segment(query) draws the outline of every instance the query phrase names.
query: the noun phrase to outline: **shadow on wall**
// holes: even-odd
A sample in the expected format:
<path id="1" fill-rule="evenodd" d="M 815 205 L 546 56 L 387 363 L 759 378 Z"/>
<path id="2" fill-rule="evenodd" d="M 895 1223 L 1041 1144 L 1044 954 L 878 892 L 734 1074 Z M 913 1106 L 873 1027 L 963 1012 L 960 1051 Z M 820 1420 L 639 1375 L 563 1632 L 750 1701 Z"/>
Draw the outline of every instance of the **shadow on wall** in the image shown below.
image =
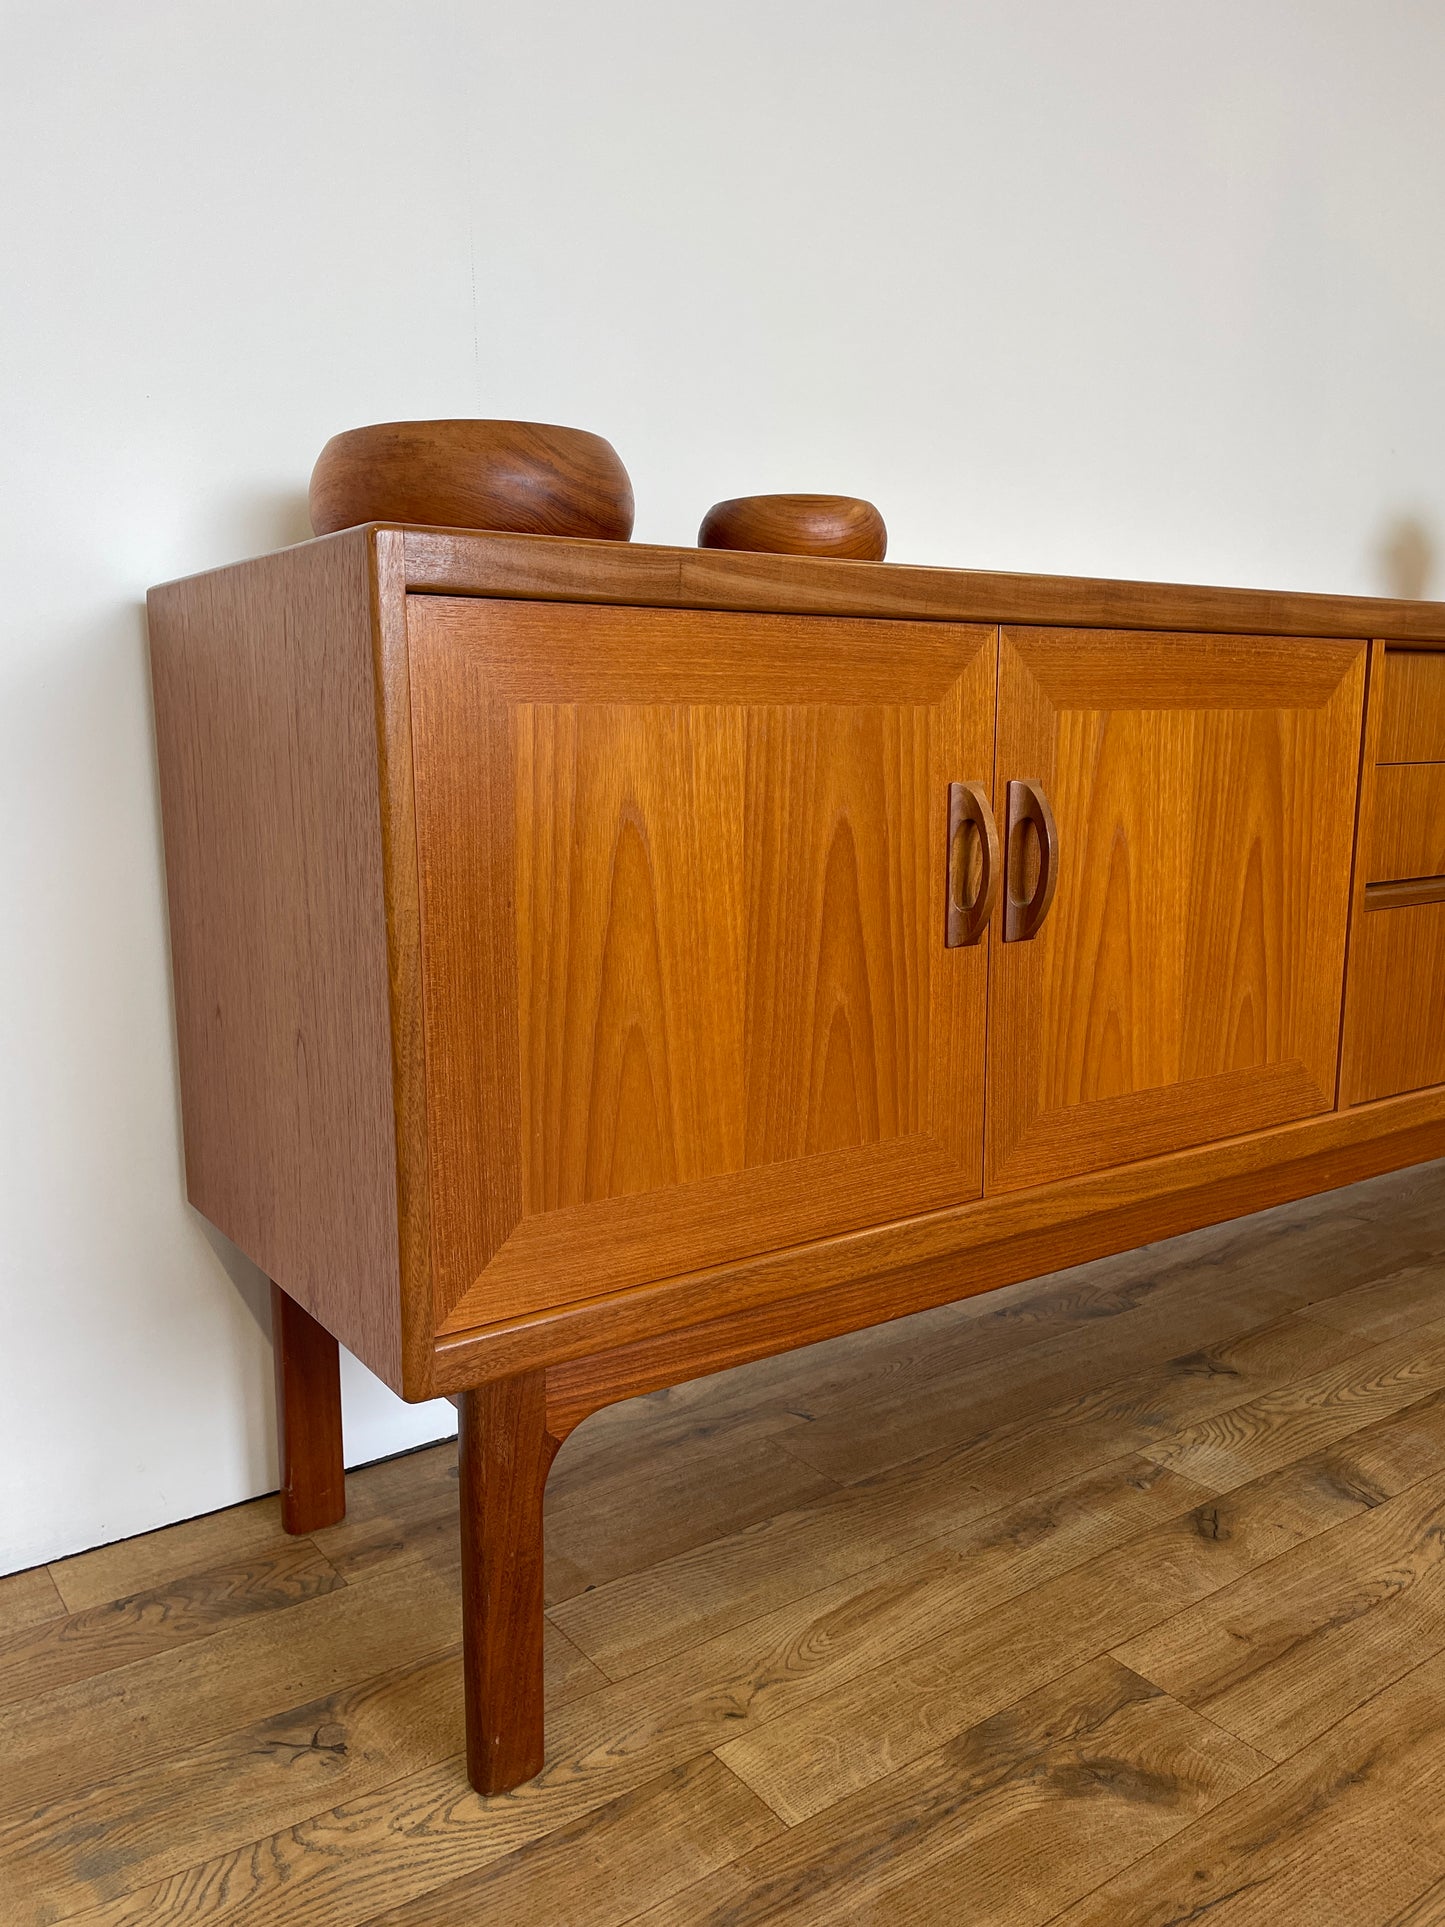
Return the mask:
<path id="1" fill-rule="evenodd" d="M 311 539 L 312 533 L 307 495 L 304 490 L 260 490 L 230 495 L 219 495 L 203 507 L 201 524 L 193 533 L 196 554 L 212 558 L 211 562 L 191 566 L 210 566 L 268 553 Z"/>
<path id="2" fill-rule="evenodd" d="M 1401 599 L 1424 599 L 1428 593 L 1436 559 L 1436 548 L 1430 530 L 1422 520 L 1412 515 L 1401 515 L 1388 524 L 1376 548 L 1376 563 L 1385 593 Z"/>

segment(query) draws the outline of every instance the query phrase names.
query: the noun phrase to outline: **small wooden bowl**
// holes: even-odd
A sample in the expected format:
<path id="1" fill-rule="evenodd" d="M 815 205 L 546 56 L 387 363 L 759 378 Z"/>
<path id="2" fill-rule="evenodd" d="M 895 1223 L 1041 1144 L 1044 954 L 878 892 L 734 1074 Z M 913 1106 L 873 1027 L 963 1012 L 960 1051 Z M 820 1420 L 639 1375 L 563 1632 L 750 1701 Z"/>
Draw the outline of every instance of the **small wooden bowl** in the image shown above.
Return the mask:
<path id="1" fill-rule="evenodd" d="M 887 531 L 877 507 L 859 498 L 810 494 L 777 494 L 736 498 L 716 503 L 705 516 L 698 535 L 699 547 L 882 561 L 886 553 Z"/>
<path id="2" fill-rule="evenodd" d="M 617 540 L 630 538 L 635 508 L 629 475 L 610 443 L 598 435 L 577 429 L 536 423 L 475 419 L 383 423 L 339 433 L 325 445 L 311 475 L 309 501 L 312 526 L 318 536 L 371 520 Z"/>

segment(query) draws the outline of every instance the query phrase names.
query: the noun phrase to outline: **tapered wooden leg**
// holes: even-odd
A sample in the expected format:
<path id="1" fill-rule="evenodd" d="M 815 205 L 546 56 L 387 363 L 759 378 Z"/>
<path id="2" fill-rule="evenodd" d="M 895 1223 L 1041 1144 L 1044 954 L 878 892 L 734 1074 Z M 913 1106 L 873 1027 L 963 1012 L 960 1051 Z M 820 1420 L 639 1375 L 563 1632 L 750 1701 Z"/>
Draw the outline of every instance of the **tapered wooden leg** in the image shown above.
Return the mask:
<path id="1" fill-rule="evenodd" d="M 469 1779 L 480 1794 L 507 1791 L 536 1775 L 544 1763 L 542 1496 L 557 1442 L 546 1433 L 545 1374 L 540 1371 L 489 1383 L 463 1394 L 459 1402 L 460 1499 L 467 1748 Z"/>
<path id="2" fill-rule="evenodd" d="M 346 1514 L 338 1346 L 335 1338 L 273 1282 L 272 1307 L 282 1522 L 287 1533 L 305 1534 L 340 1521 Z"/>

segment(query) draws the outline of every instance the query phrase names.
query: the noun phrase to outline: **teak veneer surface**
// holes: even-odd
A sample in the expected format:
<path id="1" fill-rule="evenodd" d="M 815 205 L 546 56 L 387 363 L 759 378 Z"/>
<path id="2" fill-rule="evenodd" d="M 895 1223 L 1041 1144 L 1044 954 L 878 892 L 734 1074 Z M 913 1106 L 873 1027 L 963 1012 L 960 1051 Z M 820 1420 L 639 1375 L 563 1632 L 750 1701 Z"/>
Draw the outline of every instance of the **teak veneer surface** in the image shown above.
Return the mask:
<path id="1" fill-rule="evenodd" d="M 1445 1082 L 1445 905 L 1444 901 L 1381 910 L 1357 918 L 1351 948 L 1351 997 L 1344 1039 L 1342 1087 L 1346 1102 L 1358 1103 Z"/>
<path id="2" fill-rule="evenodd" d="M 1059 843 L 1057 898 L 1035 938 L 1000 946 L 992 964 L 986 1183 L 994 1191 L 1029 1186 L 1326 1111 L 1334 1104 L 1366 653 L 1363 642 L 1007 628 L 1000 649 L 996 806 L 1011 778 L 1036 779 L 1051 801 Z"/>
<path id="3" fill-rule="evenodd" d="M 1382 690 L 1445 625 L 1438 606 L 1066 580 L 373 526 L 153 591 L 151 609 L 190 1190 L 199 1207 L 396 1388 L 414 1397 L 824 1290 L 986 1249 L 995 1279 L 1033 1259 L 1031 1223 L 1082 1255 L 1156 1214 L 1171 1185 L 1223 1214 L 1271 1196 L 1255 1173 L 1359 1149 L 1356 1174 L 1434 1127 L 1413 1114 L 1305 1141 L 1257 1128 L 1328 1104 L 1340 932 L 1328 930 L 1350 784 L 1343 765 L 1362 634 L 1374 633 Z M 940 952 L 943 815 L 926 789 L 989 776 L 991 623 L 1069 609 L 1073 628 L 1011 632 L 1004 668 L 1029 649 L 1051 690 L 1041 709 L 1013 699 L 993 781 L 1066 773 L 1061 895 L 1033 942 Z M 1415 1087 L 1435 1074 L 1414 1048 L 1407 1079 L 1358 1029 L 1373 992 L 1362 865 L 1342 1097 Z M 993 1186 L 1029 1185 L 1029 1224 L 998 1218 L 979 1192 L 984 983 L 993 972 Z M 1226 891 L 1189 897 L 1168 956 L 1146 937 L 1204 841 L 1230 851 Z M 1045 1054 L 1034 1017 L 1001 1021 L 1011 984 L 1032 979 L 1065 1048 Z M 1122 1157 L 1134 1160 L 1099 1196 L 1041 1181 Z M 1096 919 L 1100 904 L 1129 903 L 1128 968 Z M 1190 743 L 1196 794 L 1147 777 Z M 1112 807 L 1118 835 L 1077 836 L 1083 798 Z M 1145 1152 L 1241 1133 L 1176 1166 Z M 1071 971 L 1099 993 L 1066 1014 L 1061 992 Z M 1324 831 L 1306 851 L 1295 833 L 1307 812 Z M 1191 982 L 1208 994 L 1187 1024 L 1181 999 Z M 1203 778 L 1215 770 L 1237 790 L 1224 805 Z"/>
<path id="4" fill-rule="evenodd" d="M 1423 762 L 1445 759 L 1445 651 L 1414 653 L 1392 648 L 1383 655 L 1380 699 L 1381 713 L 1377 757 L 1383 763 Z"/>
<path id="5" fill-rule="evenodd" d="M 985 628 L 424 598 L 408 604 L 428 1057 L 434 1271 L 440 1329 L 452 1331 L 979 1195 L 988 946 L 945 949 L 946 789 L 953 776 L 986 777 L 993 756 L 993 632 Z"/>
<path id="6" fill-rule="evenodd" d="M 1445 648 L 1445 603 L 1020 574 L 709 550 L 682 549 L 411 528 L 404 532 L 407 588 L 413 592 L 958 622 L 1013 623 L 1316 637 L 1381 637 L 1402 648 Z"/>
<path id="7" fill-rule="evenodd" d="M 151 590 L 148 604 L 188 1194 L 193 1204 L 306 1309 L 393 1385 L 401 1386 L 395 1117 L 373 649 L 374 544 L 343 535 Z"/>
<path id="8" fill-rule="evenodd" d="M 449 1394 L 485 1375 L 577 1365 L 594 1394 L 586 1409 L 605 1403 L 606 1353 L 654 1343 L 674 1378 L 652 1377 L 656 1385 L 688 1377 L 690 1359 L 703 1371 L 759 1354 L 745 1345 L 734 1351 L 735 1333 L 768 1330 L 775 1350 L 795 1331 L 804 1343 L 1037 1275 L 1041 1268 L 1119 1252 L 1395 1168 L 1445 1156 L 1445 1092 L 1425 1090 L 1028 1191 L 1004 1192 L 969 1204 L 832 1238 L 438 1340 L 434 1389 Z M 621 1380 L 629 1390 L 642 1389 L 630 1362 Z"/>
<path id="9" fill-rule="evenodd" d="M 1368 883 L 1445 877 L 1445 764 L 1383 764 L 1374 772 L 1374 807 L 1368 861 Z"/>
<path id="10" fill-rule="evenodd" d="M 1439 1084 L 1445 1077 L 1445 885 L 1433 877 L 1375 881 L 1373 871 L 1378 852 L 1406 833 L 1420 845 L 1422 832 L 1402 819 L 1401 806 L 1417 773 L 1432 766 L 1392 762 L 1383 751 L 1426 746 L 1426 736 L 1404 734 L 1418 717 L 1428 721 L 1433 672 L 1422 680 L 1409 673 L 1415 661 L 1376 638 L 1371 651 L 1370 688 L 1362 750 L 1356 866 L 1339 1087 L 1341 1104 L 1358 1105 Z M 1422 665 L 1445 664 L 1444 654 L 1419 658 Z"/>

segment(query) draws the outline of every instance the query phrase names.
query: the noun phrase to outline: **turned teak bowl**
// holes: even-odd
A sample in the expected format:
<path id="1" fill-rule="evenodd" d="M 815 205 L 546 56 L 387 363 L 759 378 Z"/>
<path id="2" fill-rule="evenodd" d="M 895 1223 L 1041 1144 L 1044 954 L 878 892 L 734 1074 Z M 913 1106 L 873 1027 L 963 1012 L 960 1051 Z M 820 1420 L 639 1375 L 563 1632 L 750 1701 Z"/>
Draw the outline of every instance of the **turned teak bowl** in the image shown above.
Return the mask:
<path id="1" fill-rule="evenodd" d="M 887 534 L 883 518 L 874 505 L 859 498 L 813 494 L 777 494 L 735 498 L 716 503 L 705 516 L 698 535 L 699 547 L 882 561 L 886 552 Z"/>
<path id="2" fill-rule="evenodd" d="M 608 440 L 580 429 L 538 423 L 476 419 L 384 423 L 333 435 L 317 460 L 310 482 L 309 503 L 312 526 L 318 536 L 368 521 L 392 521 L 451 527 L 623 540 L 630 538 L 635 513 L 630 476 Z"/>

